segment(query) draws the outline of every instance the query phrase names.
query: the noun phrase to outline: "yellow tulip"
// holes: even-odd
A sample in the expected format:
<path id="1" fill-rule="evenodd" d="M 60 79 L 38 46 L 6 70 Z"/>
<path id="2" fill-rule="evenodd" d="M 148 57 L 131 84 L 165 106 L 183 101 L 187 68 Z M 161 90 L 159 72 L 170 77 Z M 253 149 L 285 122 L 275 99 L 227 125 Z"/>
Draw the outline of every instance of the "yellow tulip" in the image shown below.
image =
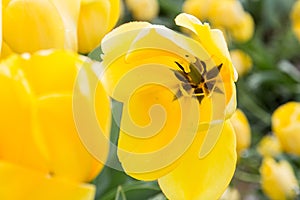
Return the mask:
<path id="1" fill-rule="evenodd" d="M 150 21 L 154 19 L 158 15 L 159 11 L 159 5 L 158 0 L 127 0 L 125 1 L 126 5 L 131 12 L 135 20 L 141 20 Z"/>
<path id="2" fill-rule="evenodd" d="M 300 11 L 300 2 L 299 0 L 295 2 L 292 9 L 291 14 L 291 18 L 293 29 L 295 34 L 299 41 L 300 39 L 300 13 L 299 15 Z"/>
<path id="3" fill-rule="evenodd" d="M 120 14 L 120 0 L 81 0 L 80 12 L 79 17 L 77 34 L 78 32 L 78 51 L 81 53 L 87 53 L 91 51 L 95 48 L 100 44 L 101 40 L 107 32 L 111 30 L 116 24 Z"/>
<path id="4" fill-rule="evenodd" d="M 273 135 L 267 135 L 263 137 L 259 143 L 257 149 L 260 154 L 265 157 L 268 156 L 273 157 L 281 153 L 282 151 L 281 145 L 277 137 Z"/>
<path id="5" fill-rule="evenodd" d="M 240 77 L 245 75 L 246 74 L 251 70 L 252 66 L 252 60 L 250 56 L 241 50 L 237 49 L 230 51 L 230 54 L 233 64 L 235 67 Z"/>
<path id="6" fill-rule="evenodd" d="M 11 48 L 13 52 L 20 53 L 28 52 L 32 53 L 38 50 L 49 49 L 65 49 L 74 51 L 78 51 L 82 53 L 87 53 L 97 47 L 105 33 L 111 30 L 117 22 L 120 13 L 119 0 L 67 0 L 63 1 L 59 0 L 11 0 L 3 3 L 3 39 L 7 45 Z"/>
<path id="7" fill-rule="evenodd" d="M 300 103 L 298 102 L 289 102 L 283 105 L 282 105 L 275 110 L 272 116 L 272 128 L 274 133 L 280 141 L 283 151 L 293 154 L 300 155 L 300 134 L 299 136 L 300 128 Z"/>
<path id="8" fill-rule="evenodd" d="M 277 162 L 272 158 L 270 157 L 265 157 L 260 168 L 261 178 L 261 184 L 263 192 L 272 200 L 283 200 L 294 199 L 296 195 L 299 191 L 299 188 L 298 183 L 292 168 L 290 164 L 286 161 L 284 160 Z"/>
<path id="9" fill-rule="evenodd" d="M 184 13 L 177 16 L 175 21 L 178 25 L 186 28 L 195 33 L 196 37 L 192 39 L 160 25 L 155 25 L 145 22 L 131 22 L 118 27 L 103 38 L 101 46 L 103 51 L 102 62 L 103 73 L 101 79 L 108 94 L 116 100 L 123 103 L 122 115 L 118 145 L 118 157 L 126 173 L 135 178 L 142 180 L 153 180 L 157 179 L 162 190 L 169 199 L 215 199 L 221 196 L 231 179 L 236 165 L 235 135 L 232 126 L 228 120 L 235 110 L 236 106 L 235 80 L 237 79 L 234 67 L 231 62 L 226 43 L 222 34 L 219 30 L 211 30 L 208 24 L 203 24 L 193 16 Z"/>
<path id="10" fill-rule="evenodd" d="M 94 86 L 90 85 L 83 85 L 80 90 L 73 90 L 77 76 L 80 72 L 96 79 L 96 74 L 89 68 L 94 64 L 85 57 L 81 57 L 73 53 L 60 50 L 53 51 L 42 51 L 32 54 L 14 55 L 0 63 L 0 84 L 3 86 L 0 91 L 1 96 L 0 103 L 1 114 L 0 119 L 0 168 L 1 179 L 0 184 L 0 199 L 52 199 L 57 198 L 62 199 L 93 199 L 95 191 L 95 186 L 82 183 L 91 181 L 99 172 L 104 165 L 98 161 L 90 154 L 82 143 L 79 136 L 87 133 L 77 133 L 73 109 L 74 105 L 72 101 L 74 94 L 78 98 L 89 100 L 95 96 L 88 91 Z M 95 106 L 101 106 L 102 118 L 97 112 L 97 118 L 101 119 L 100 126 L 105 132 L 107 138 L 109 123 L 109 103 L 108 98 L 101 98 Z M 96 96 L 106 96 L 102 86 L 98 84 Z M 108 145 L 101 147 L 103 154 L 108 155 Z M 81 103 L 87 111 L 91 102 L 82 102 Z"/>
<path id="11" fill-rule="evenodd" d="M 253 34 L 254 30 L 254 22 L 251 15 L 249 13 L 245 12 L 240 1 L 236 0 L 221 0 L 223 1 L 215 0 L 186 0 L 183 5 L 183 11 L 190 14 L 193 14 L 201 20 L 209 21 L 213 27 L 220 29 L 225 32 L 228 37 L 239 42 L 245 42 L 251 38 Z"/>
<path id="12" fill-rule="evenodd" d="M 254 33 L 254 25 L 255 27 L 254 21 L 252 17 L 249 13 L 244 13 L 243 17 L 242 15 L 240 23 L 234 26 L 229 29 L 230 34 L 236 42 L 245 42 L 252 38 L 252 37 Z"/>
<path id="13" fill-rule="evenodd" d="M 230 119 L 231 122 L 234 128 L 236 135 L 237 144 L 236 148 L 238 155 L 242 155 L 240 154 L 249 147 L 251 142 L 251 131 L 249 123 L 245 114 L 239 109 L 238 108 Z"/>

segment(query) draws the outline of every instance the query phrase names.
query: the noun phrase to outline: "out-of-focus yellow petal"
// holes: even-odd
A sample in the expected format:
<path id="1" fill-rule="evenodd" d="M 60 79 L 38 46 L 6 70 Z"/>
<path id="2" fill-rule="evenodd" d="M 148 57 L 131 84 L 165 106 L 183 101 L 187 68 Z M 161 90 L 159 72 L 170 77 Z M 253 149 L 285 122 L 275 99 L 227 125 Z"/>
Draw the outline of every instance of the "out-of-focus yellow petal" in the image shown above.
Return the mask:
<path id="1" fill-rule="evenodd" d="M 81 3 L 79 19 L 78 24 L 78 38 L 79 52 L 83 53 L 87 53 L 89 52 L 99 45 L 101 40 L 108 30 L 110 9 L 109 1 L 96 1 L 90 2 L 86 2 L 82 1 Z"/>
<path id="2" fill-rule="evenodd" d="M 212 2 L 213 1 L 203 0 L 186 0 L 183 5 L 183 9 L 182 7 L 183 12 L 193 15 L 200 19 L 204 21 L 208 19 L 209 15 L 208 14 L 211 8 Z"/>
<path id="3" fill-rule="evenodd" d="M 9 199 L 14 200 L 18 199 L 31 200 L 51 200 L 55 199 L 74 200 L 90 200 L 94 199 L 95 191 L 95 186 L 88 184 L 83 184 L 74 182 L 70 182 L 69 180 L 49 176 L 49 175 L 18 166 L 7 162 L 0 161 L 0 178 L 1 176 L 0 185 L 0 199 Z"/>
<path id="4" fill-rule="evenodd" d="M 126 0 L 125 2 L 128 8 L 131 12 L 135 20 L 148 21 L 150 21 L 154 19 L 158 15 L 159 11 L 159 4 L 157 0 Z"/>
<path id="5" fill-rule="evenodd" d="M 237 143 L 237 147 L 236 149 L 238 154 L 240 155 L 242 152 L 243 151 L 249 147 L 251 142 L 251 131 L 249 123 L 245 114 L 239 109 L 237 109 L 230 119 L 235 131 Z"/>
<path id="6" fill-rule="evenodd" d="M 64 48 L 65 46 L 65 25 L 57 9 L 52 3 L 47 0 L 34 1 L 32 0 L 16 0 L 10 2 L 3 12 L 3 37 L 5 42 L 10 46 L 12 50 L 19 53 L 24 52 L 33 52 L 41 49 L 56 48 Z"/>
<path id="7" fill-rule="evenodd" d="M 280 142 L 284 151 L 288 152 L 293 154 L 300 155 L 300 133 L 299 135 L 300 127 L 300 103 L 298 102 L 289 102 L 283 105 L 282 105 L 275 110 L 272 116 L 272 128 L 275 135 L 276 135 Z"/>
<path id="8" fill-rule="evenodd" d="M 186 156 L 177 168 L 165 176 L 158 180 L 160 186 L 165 195 L 170 199 L 174 200 L 191 199 L 217 199 L 223 194 L 233 175 L 236 163 L 235 136 L 233 128 L 229 122 L 226 121 L 219 139 L 212 151 L 203 159 L 199 159 L 199 142 L 201 146 L 205 133 L 199 133 L 192 147 L 186 152 Z"/>
<path id="9" fill-rule="evenodd" d="M 296 197 L 296 193 L 300 190 L 299 189 L 298 183 L 292 168 L 290 164 L 287 161 L 283 160 L 279 162 L 276 162 L 273 158 L 269 157 L 268 157 L 264 159 L 262 164 L 260 168 L 261 178 L 261 185 L 264 193 L 272 200 L 279 200 L 277 199 L 284 200 L 293 199 Z"/>
<path id="10" fill-rule="evenodd" d="M 277 137 L 273 135 L 266 135 L 261 139 L 257 148 L 258 152 L 264 157 L 269 156 L 273 157 L 281 153 L 282 152 L 282 148 L 280 143 Z"/>
<path id="11" fill-rule="evenodd" d="M 85 148 L 81 142 L 74 123 L 72 109 L 72 96 L 70 92 L 69 94 L 54 94 L 47 96 L 40 97 L 37 102 L 37 123 L 36 125 L 38 128 L 36 133 L 38 138 L 40 138 L 39 144 L 46 147 L 46 155 L 51 173 L 57 176 L 67 177 L 70 180 L 81 181 L 90 181 L 91 174 L 94 170 L 93 167 L 98 167 L 93 164 L 97 161 L 99 165 L 104 165 L 96 160 L 92 156 Z M 103 149 L 103 151 L 109 151 L 104 149 Z"/>
<path id="12" fill-rule="evenodd" d="M 80 4 L 80 0 L 63 0 L 65 1 L 57 0 L 50 0 L 55 6 L 61 16 L 63 23 L 64 23 L 65 45 L 64 44 L 65 49 L 69 49 L 75 51 L 77 51 L 77 45 L 78 47 L 77 40 L 77 24 L 79 16 Z"/>
<path id="13" fill-rule="evenodd" d="M 100 0 L 85 0 L 81 2 L 80 13 L 78 23 L 78 38 L 79 52 L 84 53 L 88 53 L 99 45 L 100 45 L 101 40 L 107 32 L 111 30 L 115 25 L 119 17 L 120 13 L 120 6 L 119 0 L 109 0 L 111 1 L 105 0 L 106 1 Z"/>
<path id="14" fill-rule="evenodd" d="M 209 14 L 209 18 L 211 23 L 216 27 L 224 27 L 229 28 L 236 25 L 240 23 L 241 18 L 245 12 L 244 11 L 240 1 L 234 0 L 223 0 L 221 1 L 214 1 L 214 2 L 211 7 Z"/>
<path id="15" fill-rule="evenodd" d="M 252 38 L 252 37 L 254 33 L 254 25 L 255 27 L 254 21 L 252 17 L 249 13 L 244 13 L 243 17 L 241 17 L 241 22 L 230 29 L 230 32 L 232 36 L 234 39 L 235 40 L 239 42 L 245 42 Z"/>
<path id="16" fill-rule="evenodd" d="M 20 57 L 14 56 L 9 59 L 2 62 L 0 66 L 0 83 L 1 87 L 0 94 L 0 108 L 1 112 L 0 119 L 0 160 L 6 160 L 35 169 L 43 171 L 47 171 L 44 161 L 34 141 L 32 132 L 33 128 L 33 121 L 32 117 L 34 113 L 34 103 L 32 94 L 28 87 L 28 83 L 24 77 L 24 75 L 19 65 L 18 65 L 21 61 Z"/>
<path id="17" fill-rule="evenodd" d="M 246 53 L 241 50 L 237 49 L 230 51 L 230 55 L 232 60 L 232 62 L 236 69 L 240 77 L 246 74 L 251 70 L 252 66 L 252 60 L 250 56 Z"/>
<path id="18" fill-rule="evenodd" d="M 299 0 L 295 2 L 292 8 L 290 16 L 291 18 L 293 29 L 297 38 L 298 38 L 299 41 L 300 39 L 300 13 L 299 15 L 300 11 L 300 2 Z"/>
<path id="19" fill-rule="evenodd" d="M 223 194 L 219 200 L 241 200 L 241 196 L 239 192 L 236 188 L 230 187 L 228 187 Z"/>

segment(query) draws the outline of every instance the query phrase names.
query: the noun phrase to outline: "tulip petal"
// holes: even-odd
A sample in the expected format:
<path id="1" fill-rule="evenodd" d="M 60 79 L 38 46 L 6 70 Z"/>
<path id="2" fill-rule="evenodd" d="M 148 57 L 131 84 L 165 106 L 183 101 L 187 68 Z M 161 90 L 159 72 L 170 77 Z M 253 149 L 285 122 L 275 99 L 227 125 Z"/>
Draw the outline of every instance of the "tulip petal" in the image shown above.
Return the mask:
<path id="1" fill-rule="evenodd" d="M 50 0 L 54 5 L 57 9 L 61 17 L 64 24 L 65 30 L 64 29 L 65 37 L 65 49 L 74 50 L 72 51 L 77 51 L 77 24 L 79 16 L 80 6 L 80 0 L 63 0 L 65 1 L 57 0 Z"/>
<path id="2" fill-rule="evenodd" d="M 86 149 L 83 145 L 77 132 L 76 129 L 73 117 L 72 106 L 72 94 L 51 94 L 53 95 L 44 96 L 38 99 L 37 104 L 37 125 L 36 136 L 40 142 L 38 143 L 45 147 L 44 148 L 49 167 L 52 174 L 65 177 L 70 180 L 81 181 L 91 181 L 91 173 L 96 174 L 94 171 L 96 167 L 98 171 L 103 167 L 103 164 L 97 161 Z M 103 152 L 108 152 L 108 147 L 103 148 Z"/>
<path id="3" fill-rule="evenodd" d="M 9 59 L 2 62 L 0 66 L 0 83 L 1 87 L 0 94 L 0 108 L 1 112 L 0 119 L 0 159 L 6 160 L 46 172 L 47 170 L 41 154 L 39 152 L 34 140 L 32 132 L 33 128 L 33 115 L 34 105 L 33 98 L 28 87 L 28 83 L 24 77 L 23 73 L 18 65 L 21 61 L 20 57 L 14 56 Z"/>
<path id="4" fill-rule="evenodd" d="M 3 13 L 3 37 L 5 42 L 11 47 L 13 51 L 20 53 L 25 52 L 33 52 L 41 49 L 58 48 L 65 48 L 65 32 L 67 31 L 60 14 L 57 9 L 52 3 L 47 0 L 31 1 L 33 0 L 16 0 L 10 2 L 4 10 Z"/>
<path id="5" fill-rule="evenodd" d="M 40 51 L 36 53 L 31 55 L 27 54 L 23 54 L 23 58 L 22 63 L 20 63 L 25 74 L 25 76 L 29 83 L 31 88 L 36 96 L 41 96 L 45 94 L 57 93 L 61 92 L 72 91 L 77 73 L 78 69 L 83 66 L 85 60 L 88 64 L 91 61 L 88 59 L 84 60 L 84 58 L 80 57 L 76 54 L 62 50 L 56 50 L 54 51 L 50 50 L 48 51 Z"/>
<path id="6" fill-rule="evenodd" d="M 78 28 L 77 32 L 78 34 L 78 38 L 79 52 L 83 53 L 87 53 L 91 51 L 99 45 L 104 35 L 110 30 L 109 27 L 110 26 L 109 21 L 110 9 L 110 5 L 108 1 L 103 1 L 96 0 L 92 1 L 81 1 L 79 20 L 78 21 Z"/>
<path id="7" fill-rule="evenodd" d="M 158 180 L 160 186 L 165 195 L 170 199 L 174 200 L 189 199 L 216 199 L 220 197 L 229 183 L 233 175 L 235 169 L 236 161 L 235 138 L 235 134 L 233 128 L 229 122 L 227 121 L 224 126 L 220 137 L 212 151 L 204 159 L 199 159 L 197 148 L 203 139 L 203 134 L 199 133 L 192 148 L 187 152 L 187 156 L 185 157 L 177 168 L 165 176 L 159 179 Z"/>
<path id="8" fill-rule="evenodd" d="M 95 193 L 95 189 L 94 185 L 88 184 L 82 184 L 70 181 L 62 178 L 50 177 L 49 175 L 34 171 L 30 169 L 21 167 L 7 162 L 0 161 L 0 199 L 13 199 L 36 200 L 41 200 L 39 199 L 48 200 L 58 199 L 71 200 L 90 200 L 94 199 Z"/>

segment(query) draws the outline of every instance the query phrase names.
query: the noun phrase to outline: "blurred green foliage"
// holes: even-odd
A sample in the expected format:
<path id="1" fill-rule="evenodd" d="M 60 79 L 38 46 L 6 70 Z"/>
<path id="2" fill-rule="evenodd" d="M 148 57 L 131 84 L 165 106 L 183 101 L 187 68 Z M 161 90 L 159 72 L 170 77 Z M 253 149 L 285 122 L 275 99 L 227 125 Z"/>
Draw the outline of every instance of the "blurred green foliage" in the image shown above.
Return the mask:
<path id="1" fill-rule="evenodd" d="M 249 54 L 253 61 L 253 68 L 247 75 L 240 77 L 237 83 L 238 101 L 238 107 L 242 109 L 249 119 L 252 131 L 252 143 L 251 147 L 240 159 L 237 168 L 235 176 L 232 181 L 232 185 L 238 187 L 242 196 L 249 195 L 257 199 L 267 199 L 262 193 L 259 184 L 260 177 L 258 169 L 261 163 L 261 157 L 256 150 L 256 145 L 264 135 L 271 132 L 271 116 L 274 110 L 280 105 L 289 101 L 300 101 L 300 43 L 296 38 L 291 28 L 290 15 L 291 8 L 295 0 L 241 0 L 245 10 L 250 12 L 255 22 L 255 33 L 252 39 L 245 43 L 238 43 L 232 42 L 228 45 L 230 49 L 238 48 Z M 105 167 L 102 172 L 93 182 L 97 187 L 97 200 L 122 200 L 126 199 L 133 200 L 147 199 L 152 200 L 159 200 L 166 199 L 158 186 L 157 182 L 144 182 L 135 180 L 126 175 L 122 172 Z M 160 14 L 152 23 L 164 25 L 174 30 L 180 31 L 174 23 L 174 17 L 181 12 L 181 7 L 184 0 L 159 0 L 160 6 Z M 300 169 L 300 161 L 299 157 L 284 154 L 276 159 L 288 159 L 295 169 Z M 123 17 L 118 24 L 121 24 L 133 20 L 127 9 L 125 8 Z M 100 60 L 99 54 L 102 51 L 98 48 L 88 56 L 94 59 Z M 114 138 L 119 133 L 115 123 L 112 133 Z M 300 170 L 295 170 L 298 180 L 300 180 Z M 113 101 L 113 105 L 118 103 Z"/>

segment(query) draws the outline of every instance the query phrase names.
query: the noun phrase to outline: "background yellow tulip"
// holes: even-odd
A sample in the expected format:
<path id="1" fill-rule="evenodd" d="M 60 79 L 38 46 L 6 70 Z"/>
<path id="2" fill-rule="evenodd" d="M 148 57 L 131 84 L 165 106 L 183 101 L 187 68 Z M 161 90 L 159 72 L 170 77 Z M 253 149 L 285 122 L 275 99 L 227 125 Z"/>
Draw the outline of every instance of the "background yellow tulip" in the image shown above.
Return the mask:
<path id="1" fill-rule="evenodd" d="M 240 154 L 249 147 L 251 143 L 251 131 L 249 123 L 247 118 L 243 111 L 239 109 L 237 109 L 230 119 L 231 124 L 233 125 L 236 136 L 237 145 L 236 148 L 238 155 L 242 155 Z"/>
<path id="2" fill-rule="evenodd" d="M 272 128 L 275 134 L 279 140 L 284 151 L 288 153 L 299 155 L 300 155 L 300 133 L 299 135 L 300 129 L 300 103 L 298 102 L 289 102 L 287 103 L 282 105 L 275 110 L 272 116 Z"/>
<path id="3" fill-rule="evenodd" d="M 260 168 L 261 178 L 261 184 L 263 191 L 270 199 L 275 200 L 285 200 L 294 199 L 296 195 L 299 191 L 299 188 L 297 180 L 293 171 L 293 169 L 290 164 L 286 161 L 284 160 L 277 162 L 272 158 L 268 157 L 266 159 L 265 157 Z"/>

